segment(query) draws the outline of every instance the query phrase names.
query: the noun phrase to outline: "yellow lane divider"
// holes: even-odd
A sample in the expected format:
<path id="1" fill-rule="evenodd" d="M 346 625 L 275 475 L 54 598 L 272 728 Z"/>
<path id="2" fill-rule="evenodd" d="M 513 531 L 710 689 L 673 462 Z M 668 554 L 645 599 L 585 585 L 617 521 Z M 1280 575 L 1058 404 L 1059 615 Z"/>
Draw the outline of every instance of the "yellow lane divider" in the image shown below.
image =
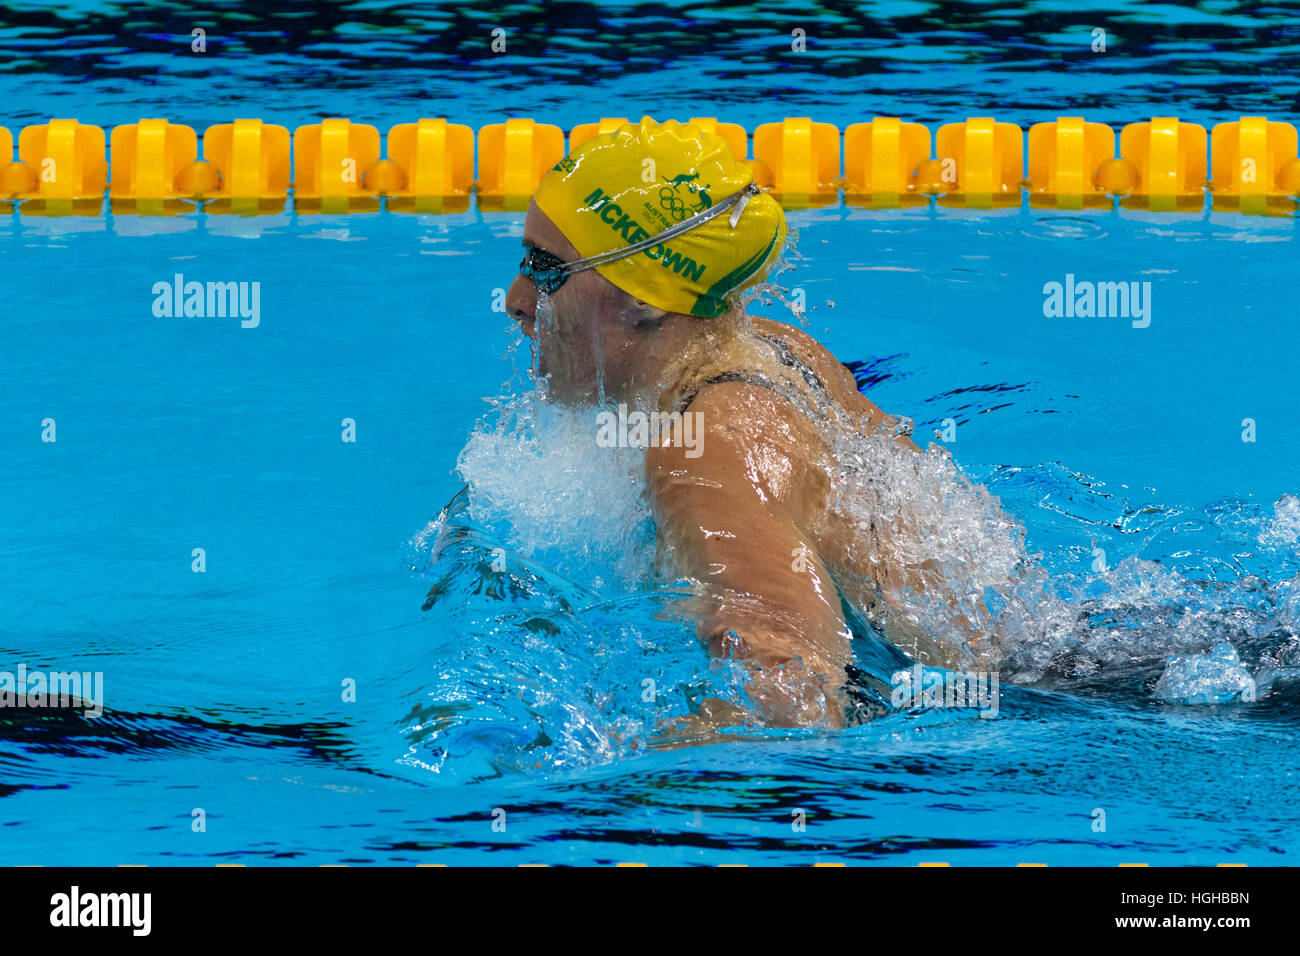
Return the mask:
<path id="1" fill-rule="evenodd" d="M 195 200 L 209 213 L 247 213 L 283 211 L 291 190 L 299 213 L 378 210 L 380 198 L 396 211 L 437 212 L 467 209 L 472 191 L 481 210 L 523 209 L 543 177 L 566 153 L 565 131 L 529 118 L 512 118 L 474 130 L 436 117 L 396 125 L 383 136 L 376 126 L 331 116 L 293 130 L 249 118 L 212 126 L 202 133 L 162 118 L 146 118 L 110 131 L 69 118 L 26 127 L 15 136 L 0 126 L 0 199 L 18 202 L 21 214 L 97 214 L 106 189 L 115 211 L 160 215 L 191 210 Z M 1208 191 L 1214 209 L 1253 213 L 1294 211 L 1300 184 L 1296 126 L 1262 117 L 1244 117 L 1207 128 L 1166 116 L 1129 124 L 1119 131 L 1074 115 L 1031 125 L 1029 130 L 985 116 L 930 128 L 895 117 L 876 117 L 844 128 L 799 116 L 757 126 L 751 135 L 740 125 L 700 116 L 689 121 L 721 137 L 783 204 L 795 208 L 845 202 L 880 209 L 924 204 L 934 195 L 942 205 L 992 209 L 1019 206 L 1024 189 L 1033 207 L 1107 208 L 1117 196 L 1125 208 L 1175 212 L 1200 210 Z M 620 117 L 575 126 L 566 137 L 569 150 L 626 122 Z"/>

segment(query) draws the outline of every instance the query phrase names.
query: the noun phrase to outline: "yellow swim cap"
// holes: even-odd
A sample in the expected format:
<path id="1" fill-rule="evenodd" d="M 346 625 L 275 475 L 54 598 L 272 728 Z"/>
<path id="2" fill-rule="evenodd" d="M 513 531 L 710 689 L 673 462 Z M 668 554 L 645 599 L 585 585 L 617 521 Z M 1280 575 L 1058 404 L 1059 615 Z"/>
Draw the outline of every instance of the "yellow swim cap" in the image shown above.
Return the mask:
<path id="1" fill-rule="evenodd" d="M 754 181 L 750 168 L 735 159 L 728 144 L 720 137 L 672 120 L 660 124 L 647 116 L 638 124 L 625 124 L 613 132 L 594 137 L 557 164 L 540 185 L 533 199 L 585 259 L 609 253 L 649 239 L 740 193 Z M 760 280 L 783 245 L 786 232 L 783 210 L 772 197 L 760 192 L 742 198 L 729 215 L 721 215 L 635 254 L 594 266 L 599 273 L 622 290 L 663 310 L 710 318 L 727 311 L 729 295 Z"/>

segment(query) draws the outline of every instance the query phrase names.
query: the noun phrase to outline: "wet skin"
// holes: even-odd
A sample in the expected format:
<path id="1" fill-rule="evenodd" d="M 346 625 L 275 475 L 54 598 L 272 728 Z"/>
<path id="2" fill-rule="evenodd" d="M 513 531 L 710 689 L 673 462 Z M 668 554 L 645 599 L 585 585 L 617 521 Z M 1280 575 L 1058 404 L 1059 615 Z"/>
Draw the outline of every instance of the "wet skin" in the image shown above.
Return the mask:
<path id="1" fill-rule="evenodd" d="M 646 456 L 647 487 L 662 549 L 677 570 L 702 584 L 702 597 L 690 609 L 712 655 L 745 661 L 751 672 L 747 689 L 765 725 L 843 724 L 845 665 L 852 661 L 849 631 L 841 610 L 840 593 L 858 608 L 867 608 L 903 588 L 925 586 L 928 567 L 900 568 L 872 564 L 868 557 L 885 551 L 857 525 L 830 512 L 829 450 L 816 426 L 787 399 L 771 389 L 743 381 L 703 385 L 689 406 L 705 426 L 704 454 L 691 458 L 686 447 L 651 445 Z M 661 406 L 674 364 L 705 335 L 710 349 L 742 348 L 746 320 L 765 335 L 777 337 L 817 373 L 833 400 L 870 431 L 890 423 L 885 413 L 859 393 L 851 374 L 818 343 L 793 326 L 734 313 L 710 320 L 656 310 L 590 270 L 572 275 L 550 298 L 550 320 L 539 316 L 538 295 L 532 281 L 517 276 L 507 292 L 506 309 L 538 346 L 554 399 L 577 403 L 595 400 L 602 371 L 605 395 L 612 400 Z M 535 203 L 525 218 L 524 239 L 568 262 L 582 257 Z M 889 637 L 930 663 L 950 663 L 923 635 L 890 633 Z M 700 720 L 734 724 L 742 717 L 720 702 L 710 702 Z M 871 528 L 874 536 L 891 533 L 885 522 Z M 918 447 L 904 436 L 898 441 L 914 453 Z"/>

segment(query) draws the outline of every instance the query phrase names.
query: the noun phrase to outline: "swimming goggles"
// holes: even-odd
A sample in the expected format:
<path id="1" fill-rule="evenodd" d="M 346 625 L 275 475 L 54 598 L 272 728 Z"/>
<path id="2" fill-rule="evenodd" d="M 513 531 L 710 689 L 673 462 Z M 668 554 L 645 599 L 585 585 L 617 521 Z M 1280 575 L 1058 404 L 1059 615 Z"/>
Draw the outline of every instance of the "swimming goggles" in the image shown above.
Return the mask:
<path id="1" fill-rule="evenodd" d="M 750 183 L 733 195 L 667 229 L 642 241 L 596 256 L 565 262 L 555 255 L 524 240 L 525 254 L 520 266 L 520 275 L 532 281 L 540 294 L 553 295 L 571 275 L 625 258 L 656 246 L 704 224 L 731 210 L 730 227 L 735 229 L 746 205 L 752 197 L 762 192 L 756 183 Z"/>

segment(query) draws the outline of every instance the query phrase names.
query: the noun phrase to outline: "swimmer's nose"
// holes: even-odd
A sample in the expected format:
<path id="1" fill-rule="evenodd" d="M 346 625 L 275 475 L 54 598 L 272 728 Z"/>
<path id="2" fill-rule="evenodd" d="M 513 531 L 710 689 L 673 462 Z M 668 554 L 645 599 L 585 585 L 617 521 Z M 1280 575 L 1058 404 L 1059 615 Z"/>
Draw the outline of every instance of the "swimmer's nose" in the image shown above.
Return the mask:
<path id="1" fill-rule="evenodd" d="M 522 276 L 517 276 L 508 289 L 505 304 L 508 315 L 519 323 L 524 334 L 531 338 L 534 336 L 535 320 L 538 295 L 533 283 Z"/>

